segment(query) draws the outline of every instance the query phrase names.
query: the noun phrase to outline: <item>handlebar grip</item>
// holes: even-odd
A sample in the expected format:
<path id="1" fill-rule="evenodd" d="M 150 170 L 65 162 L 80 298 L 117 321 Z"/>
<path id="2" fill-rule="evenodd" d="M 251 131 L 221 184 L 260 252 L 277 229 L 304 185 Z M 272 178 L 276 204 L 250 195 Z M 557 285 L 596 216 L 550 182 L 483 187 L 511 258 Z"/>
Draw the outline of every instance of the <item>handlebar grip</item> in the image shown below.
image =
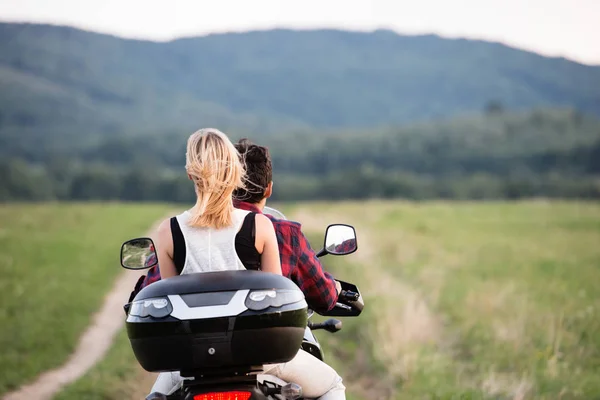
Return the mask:
<path id="1" fill-rule="evenodd" d="M 348 301 L 358 301 L 360 296 L 359 293 L 351 291 L 342 290 L 340 293 L 340 297 L 345 300 Z"/>
<path id="2" fill-rule="evenodd" d="M 352 310 L 352 307 L 349 306 L 345 304 L 338 302 L 336 302 L 336 307 L 341 308 L 347 310 Z"/>

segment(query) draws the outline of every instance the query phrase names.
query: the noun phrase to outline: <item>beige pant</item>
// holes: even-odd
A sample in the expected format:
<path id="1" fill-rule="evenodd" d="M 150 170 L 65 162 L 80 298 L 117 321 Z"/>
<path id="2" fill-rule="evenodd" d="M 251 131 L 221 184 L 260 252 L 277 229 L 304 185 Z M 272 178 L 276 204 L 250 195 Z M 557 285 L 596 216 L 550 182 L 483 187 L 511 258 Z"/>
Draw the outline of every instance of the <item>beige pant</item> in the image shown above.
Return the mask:
<path id="1" fill-rule="evenodd" d="M 303 390 L 303 397 L 324 400 L 345 400 L 345 387 L 342 382 L 342 378 L 337 374 L 335 370 L 325 363 L 319 360 L 305 351 L 300 350 L 294 358 L 290 362 L 279 364 L 270 364 L 264 366 L 264 373 L 273 375 L 287 382 L 292 382 L 301 386 Z"/>
<path id="2" fill-rule="evenodd" d="M 333 368 L 304 351 L 300 350 L 292 360 L 286 363 L 278 364 L 269 364 L 264 366 L 264 374 L 273 375 L 287 382 L 292 382 L 301 386 L 303 390 L 303 397 L 324 400 L 345 400 L 345 387 L 342 382 L 342 379 Z M 166 394 L 172 394 L 183 380 L 178 372 L 167 372 L 165 373 L 160 373 L 151 391 Z"/>

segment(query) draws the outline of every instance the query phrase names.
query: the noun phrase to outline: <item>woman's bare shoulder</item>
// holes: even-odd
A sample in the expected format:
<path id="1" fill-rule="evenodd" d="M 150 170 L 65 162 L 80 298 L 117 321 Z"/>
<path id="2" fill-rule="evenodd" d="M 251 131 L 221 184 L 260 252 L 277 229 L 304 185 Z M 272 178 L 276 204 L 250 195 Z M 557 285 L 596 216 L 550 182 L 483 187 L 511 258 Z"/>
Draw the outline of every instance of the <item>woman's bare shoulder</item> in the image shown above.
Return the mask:
<path id="1" fill-rule="evenodd" d="M 256 222 L 257 224 L 261 224 L 265 226 L 272 226 L 272 223 L 270 219 L 264 215 L 262 214 L 256 214 Z"/>
<path id="2" fill-rule="evenodd" d="M 157 233 L 162 234 L 166 233 L 164 232 L 169 232 L 169 234 L 171 230 L 170 225 L 170 218 L 165 218 L 160 224 L 157 229 Z"/>
<path id="3" fill-rule="evenodd" d="M 270 219 L 264 215 L 260 214 L 257 214 L 255 219 L 256 229 L 257 233 L 262 234 L 262 233 L 267 234 L 274 231 L 274 228 L 272 223 Z"/>

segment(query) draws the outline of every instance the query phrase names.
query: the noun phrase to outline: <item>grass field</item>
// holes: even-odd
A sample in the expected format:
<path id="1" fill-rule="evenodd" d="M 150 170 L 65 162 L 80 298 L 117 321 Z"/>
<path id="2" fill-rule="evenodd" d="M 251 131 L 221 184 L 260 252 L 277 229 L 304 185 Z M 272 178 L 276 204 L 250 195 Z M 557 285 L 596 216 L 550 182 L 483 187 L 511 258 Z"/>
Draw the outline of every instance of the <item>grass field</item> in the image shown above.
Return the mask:
<path id="1" fill-rule="evenodd" d="M 147 396 L 157 374 L 150 374 L 144 371 L 138 366 L 130 346 L 125 330 L 123 329 L 117 337 L 115 343 L 104 360 L 91 369 L 84 377 L 67 387 L 56 396 L 55 400 L 82 400 L 133 399 L 140 400 Z"/>
<path id="2" fill-rule="evenodd" d="M 600 204 L 532 201 L 519 203 L 414 203 L 392 202 L 347 203 L 311 203 L 283 207 L 285 214 L 302 222 L 316 248 L 320 246 L 326 224 L 337 222 L 354 224 L 358 231 L 359 252 L 345 257 L 326 256 L 323 263 L 341 279 L 357 283 L 364 295 L 367 308 L 359 318 L 344 320 L 344 329 L 337 334 L 319 333 L 327 359 L 345 378 L 350 400 L 411 399 L 600 399 L 600 289 Z M 121 241 L 146 231 L 148 224 L 166 210 L 161 206 L 114 206 L 108 209 L 96 206 L 38 206 L 0 208 L 2 227 L 0 235 L 0 261 L 3 274 L 12 278 L 2 281 L 2 326 L 12 326 L 1 334 L 3 351 L 0 374 L 4 389 L 26 372 L 30 375 L 59 363 L 58 358 L 66 355 L 114 277 L 116 252 Z M 85 376 L 58 396 L 58 400 L 128 398 L 135 392 L 140 399 L 151 384 L 136 364 L 123 331 L 107 358 Z M 87 243 L 99 240 L 91 231 L 107 233 L 112 223 L 117 224 L 127 219 L 129 227 L 109 236 L 114 243 L 94 253 L 97 266 L 81 261 L 98 247 Z M 25 301 L 14 301 L 19 286 L 22 299 L 26 290 L 43 286 Z M 17 254 L 30 261 L 17 278 Z M 96 289 L 66 294 L 58 288 L 73 286 Z M 47 275 L 32 274 L 30 269 L 42 263 L 48 271 Z M 74 274 L 87 285 L 64 285 Z M 34 255 L 24 243 L 46 249 Z M 93 226 L 86 235 L 76 229 L 80 225 Z M 19 307 L 28 309 L 31 316 L 16 313 Z M 19 222 L 19 214 L 28 215 L 28 222 Z"/>
<path id="3" fill-rule="evenodd" d="M 91 316 L 99 307 L 104 296 L 121 270 L 118 261 L 119 249 L 122 242 L 132 237 L 143 235 L 153 223 L 167 212 L 167 206 L 161 205 L 85 204 L 0 205 L 0 327 L 0 395 L 30 380 L 43 371 L 62 364 L 75 347 L 78 337 L 88 324 Z"/>
<path id="4" fill-rule="evenodd" d="M 380 202 L 361 204 L 318 204 L 297 208 L 293 213 L 321 240 L 324 224 L 335 222 L 351 223 L 357 227 L 360 250 L 352 256 L 324 259 L 340 278 L 356 282 L 365 293 L 367 308 L 359 319 L 345 321 L 345 329 L 337 334 L 320 334 L 330 361 L 342 371 L 353 398 L 370 399 L 596 399 L 600 398 L 600 230 L 600 205 L 588 203 L 550 203 L 539 201 L 519 203 L 431 203 L 419 204 Z"/>

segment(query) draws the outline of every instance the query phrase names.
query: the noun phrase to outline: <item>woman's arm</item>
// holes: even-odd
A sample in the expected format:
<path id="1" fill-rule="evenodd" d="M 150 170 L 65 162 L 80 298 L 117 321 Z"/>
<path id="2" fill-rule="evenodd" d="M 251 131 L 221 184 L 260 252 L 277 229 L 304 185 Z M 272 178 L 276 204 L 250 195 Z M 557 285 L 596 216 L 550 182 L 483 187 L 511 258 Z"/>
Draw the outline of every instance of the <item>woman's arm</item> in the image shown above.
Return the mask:
<path id="1" fill-rule="evenodd" d="M 279 253 L 279 250 L 275 231 L 271 221 L 263 215 L 257 214 L 255 219 L 256 229 L 256 238 L 255 245 L 258 252 L 261 253 L 261 271 L 282 275 Z"/>
<path id="2" fill-rule="evenodd" d="M 170 219 L 165 219 L 160 225 L 157 231 L 156 238 L 156 249 L 158 257 L 158 263 L 160 271 L 161 279 L 165 279 L 174 276 L 178 275 L 173 259 L 173 243 L 170 225 Z"/>

